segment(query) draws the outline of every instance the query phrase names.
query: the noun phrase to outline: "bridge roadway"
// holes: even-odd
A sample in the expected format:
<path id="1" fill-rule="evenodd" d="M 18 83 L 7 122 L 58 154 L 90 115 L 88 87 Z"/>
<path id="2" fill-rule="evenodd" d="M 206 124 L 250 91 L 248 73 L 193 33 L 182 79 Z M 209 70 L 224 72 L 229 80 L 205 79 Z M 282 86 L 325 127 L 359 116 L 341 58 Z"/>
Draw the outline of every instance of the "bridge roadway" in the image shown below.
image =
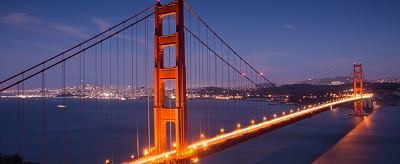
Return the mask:
<path id="1" fill-rule="evenodd" d="M 245 127 L 229 132 L 218 135 L 212 138 L 202 140 L 188 146 L 189 150 L 186 154 L 176 154 L 176 150 L 172 150 L 161 154 L 155 155 L 149 155 L 136 159 L 132 161 L 125 162 L 122 164 L 130 164 L 153 163 L 186 163 L 197 162 L 201 158 L 205 157 L 254 138 L 269 132 L 291 124 L 330 109 L 334 106 L 336 106 L 361 99 L 371 98 L 373 96 L 368 94 L 364 94 L 363 96 L 359 96 L 347 98 L 343 98 L 329 102 L 307 108 L 300 109 L 294 110 L 286 114 L 282 112 L 282 116 L 278 117 L 275 114 L 273 119 L 267 120 L 264 119 L 265 121 Z"/>

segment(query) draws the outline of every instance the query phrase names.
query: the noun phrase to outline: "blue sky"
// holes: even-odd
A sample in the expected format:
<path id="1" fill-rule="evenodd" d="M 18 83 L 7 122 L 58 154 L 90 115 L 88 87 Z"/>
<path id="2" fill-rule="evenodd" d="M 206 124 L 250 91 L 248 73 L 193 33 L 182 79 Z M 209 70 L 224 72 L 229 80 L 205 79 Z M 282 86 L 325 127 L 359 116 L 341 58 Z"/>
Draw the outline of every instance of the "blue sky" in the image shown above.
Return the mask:
<path id="1" fill-rule="evenodd" d="M 317 78 L 343 76 L 349 75 L 353 63 L 362 63 L 366 79 L 375 79 L 387 77 L 400 77 L 400 1 L 394 0 L 339 0 L 335 1 L 327 0 L 285 0 L 281 1 L 263 0 L 244 1 L 210 0 L 186 0 L 189 6 L 240 55 L 271 80 L 278 83 L 287 83 L 300 81 L 311 78 Z M 3 79 L 61 52 L 154 4 L 156 1 L 143 0 L 93 1 L 58 1 L 6 0 L 0 2 L 0 66 L 0 79 Z M 160 1 L 164 4 L 171 1 Z"/>

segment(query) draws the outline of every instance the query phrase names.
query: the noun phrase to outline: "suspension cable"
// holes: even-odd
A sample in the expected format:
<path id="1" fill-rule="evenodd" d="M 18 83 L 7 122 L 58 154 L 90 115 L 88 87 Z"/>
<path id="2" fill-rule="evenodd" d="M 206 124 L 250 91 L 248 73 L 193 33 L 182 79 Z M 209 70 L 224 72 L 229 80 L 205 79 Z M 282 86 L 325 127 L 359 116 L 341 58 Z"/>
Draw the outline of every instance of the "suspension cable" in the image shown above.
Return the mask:
<path id="1" fill-rule="evenodd" d="M 205 26 L 207 28 L 224 44 L 226 46 L 238 57 L 245 63 L 254 71 L 259 74 L 260 73 L 256 70 L 240 56 L 239 56 L 237 52 L 232 49 L 223 39 L 222 41 L 222 38 L 213 31 L 192 9 L 184 2 L 185 3 L 183 3 L 185 7 L 187 7 L 188 10 L 202 22 Z M 268 81 L 270 83 L 274 86 L 276 87 L 276 84 L 271 82 L 271 81 L 266 78 L 267 77 L 262 76 L 264 80 Z"/>
<path id="2" fill-rule="evenodd" d="M 235 68 L 229 63 L 225 60 L 219 55 L 218 54 L 217 52 L 213 50 L 202 41 L 188 29 L 189 28 L 184 27 L 188 32 L 208 49 L 217 57 L 220 59 L 226 64 L 233 69 L 238 73 L 242 75 L 244 74 L 241 72 L 236 68 Z M 253 80 L 248 77 L 249 76 L 244 75 L 243 77 L 245 78 L 257 86 L 261 88 L 261 86 L 253 81 Z"/>
<path id="3" fill-rule="evenodd" d="M 87 40 L 78 44 L 75 46 L 61 53 L 46 60 L 36 65 L 21 72 L 2 81 L 0 83 L 1 84 L 17 77 L 20 75 L 38 67 L 56 58 L 61 56 L 66 53 L 81 46 L 98 37 L 110 31 L 124 23 L 125 23 L 133 19 L 147 11 L 155 7 L 155 5 L 153 5 L 131 17 L 112 27 L 107 30 L 102 32 Z M 3 90 L 4 89 L 0 90 L 3 91 Z M 6 89 L 8 89 L 7 87 Z"/>
<path id="4" fill-rule="evenodd" d="M 73 57 L 78 55 L 84 51 L 85 51 L 106 40 L 127 29 L 128 28 L 135 25 L 140 22 L 146 19 L 155 13 L 157 11 L 155 11 L 151 13 L 137 21 L 133 23 L 128 26 L 117 31 L 112 34 L 110 30 L 110 35 L 102 39 L 97 42 L 92 44 L 87 47 L 82 49 L 75 53 L 49 66 L 45 67 L 39 71 L 28 76 L 23 79 L 16 82 L 5 87 L 1 89 L 0 88 L 0 92 L 1 92 L 10 88 L 22 82 L 23 81 L 25 81 L 43 72 L 61 63 L 64 61 L 66 61 Z M 3 81 L 7 81 L 9 80 L 5 80 Z"/>

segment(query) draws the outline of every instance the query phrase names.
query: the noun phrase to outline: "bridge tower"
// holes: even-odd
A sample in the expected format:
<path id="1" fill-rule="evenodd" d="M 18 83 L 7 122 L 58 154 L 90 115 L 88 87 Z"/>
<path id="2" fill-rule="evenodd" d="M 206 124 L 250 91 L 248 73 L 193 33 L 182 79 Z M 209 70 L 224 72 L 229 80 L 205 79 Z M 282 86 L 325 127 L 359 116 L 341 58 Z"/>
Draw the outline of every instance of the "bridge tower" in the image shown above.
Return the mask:
<path id="1" fill-rule="evenodd" d="M 155 61 L 154 72 L 154 137 L 155 153 L 159 154 L 165 152 L 167 148 L 167 132 L 166 125 L 168 122 L 175 126 L 176 149 L 178 156 L 188 151 L 188 133 L 186 99 L 186 84 L 184 36 L 183 0 L 175 0 L 175 2 L 171 4 L 163 6 L 159 3 L 155 6 L 155 30 L 154 43 L 155 47 L 154 56 Z M 169 80 L 175 81 L 176 96 L 175 103 L 175 108 L 167 108 L 165 101 L 165 82 Z M 169 46 L 175 46 L 176 56 L 176 66 L 169 68 L 164 68 L 164 48 Z M 176 32 L 173 34 L 163 35 L 163 16 L 175 15 L 176 27 Z"/>
<path id="2" fill-rule="evenodd" d="M 354 96 L 362 96 L 363 94 L 363 79 L 362 64 L 358 64 L 354 63 L 354 69 L 353 67 L 354 73 Z M 363 100 L 361 99 L 359 100 L 354 102 L 354 112 L 355 114 L 359 114 L 364 112 L 363 109 Z"/>

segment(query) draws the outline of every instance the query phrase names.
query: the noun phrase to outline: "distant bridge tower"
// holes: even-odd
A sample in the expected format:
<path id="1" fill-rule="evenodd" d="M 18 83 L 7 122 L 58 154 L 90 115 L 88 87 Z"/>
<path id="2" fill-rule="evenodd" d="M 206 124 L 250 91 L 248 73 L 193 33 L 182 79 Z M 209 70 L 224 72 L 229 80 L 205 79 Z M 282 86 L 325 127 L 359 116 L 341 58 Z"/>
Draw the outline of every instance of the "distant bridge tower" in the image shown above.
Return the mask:
<path id="1" fill-rule="evenodd" d="M 155 48 L 154 55 L 155 59 L 154 76 L 154 135 L 155 153 L 158 154 L 165 152 L 167 148 L 167 133 L 166 126 L 167 122 L 174 123 L 176 135 L 176 149 L 178 156 L 188 151 L 188 132 L 186 102 L 186 85 L 184 36 L 183 0 L 175 0 L 175 3 L 169 5 L 163 6 L 159 3 L 156 5 L 155 20 L 155 33 L 154 42 Z M 167 108 L 165 105 L 165 83 L 167 80 L 171 80 L 175 81 L 176 96 L 175 103 L 175 108 Z M 169 68 L 164 68 L 164 48 L 169 46 L 175 46 L 176 56 L 176 66 Z M 175 15 L 176 25 L 176 33 L 168 35 L 163 35 L 163 16 Z"/>
<path id="2" fill-rule="evenodd" d="M 356 64 L 355 62 L 354 66 L 353 71 L 354 69 L 354 96 L 362 96 L 363 94 L 363 79 L 362 64 Z M 354 112 L 355 114 L 359 114 L 364 112 L 363 109 L 363 100 L 361 99 L 359 100 L 354 102 Z"/>

